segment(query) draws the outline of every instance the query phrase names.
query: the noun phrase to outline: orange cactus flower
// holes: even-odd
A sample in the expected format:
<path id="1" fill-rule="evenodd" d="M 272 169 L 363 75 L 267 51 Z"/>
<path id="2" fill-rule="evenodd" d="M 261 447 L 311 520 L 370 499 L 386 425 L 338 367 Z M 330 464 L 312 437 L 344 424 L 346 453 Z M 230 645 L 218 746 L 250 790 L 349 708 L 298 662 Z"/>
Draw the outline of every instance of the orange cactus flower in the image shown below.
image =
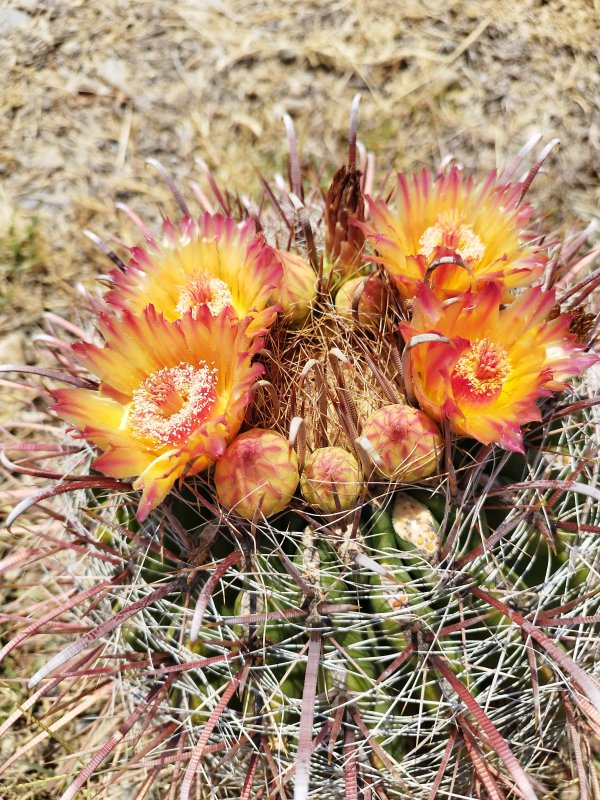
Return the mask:
<path id="1" fill-rule="evenodd" d="M 114 306 L 138 313 L 151 303 L 170 323 L 189 311 L 195 316 L 200 308 L 207 308 L 214 317 L 227 308 L 239 318 L 253 317 L 246 331 L 248 336 L 255 335 L 273 322 L 279 309 L 272 298 L 278 295 L 283 273 L 277 254 L 256 231 L 254 222 L 249 219 L 238 225 L 232 218 L 205 213 L 198 220 L 185 216 L 177 227 L 167 219 L 163 226 L 163 240 L 161 244 L 150 239 L 148 249 L 132 248 L 132 256 L 124 272 L 115 269 L 111 274 L 113 287 L 105 299 Z"/>
<path id="2" fill-rule="evenodd" d="M 548 317 L 555 304 L 555 293 L 536 287 L 522 293 L 508 306 L 502 307 L 503 286 L 491 281 L 478 292 L 468 292 L 446 304 L 424 285 L 415 299 L 412 322 L 401 323 L 400 329 L 406 341 L 422 333 L 436 333 L 450 340 L 415 343 L 409 353 L 411 375 L 416 396 L 423 409 L 437 421 L 447 416 L 455 433 L 472 437 L 483 443 L 497 443 L 508 450 L 523 452 L 521 425 L 541 419 L 536 400 L 566 387 L 565 380 L 582 372 L 599 359 L 576 344 L 575 336 L 569 332 L 570 316 L 562 314 L 552 320 Z"/>
<path id="3" fill-rule="evenodd" d="M 94 461 L 94 468 L 117 479 L 135 477 L 134 488 L 143 491 L 137 516 L 141 521 L 165 498 L 177 479 L 200 472 L 217 459 L 240 428 L 253 386 L 264 370 L 261 364 L 252 364 L 252 356 L 263 343 L 259 337 L 249 340 L 245 334 L 247 321 L 240 322 L 225 312 L 215 318 L 206 306 L 199 307 L 196 315 L 188 312 L 172 324 L 149 305 L 139 316 L 124 310 L 122 320 L 103 313 L 99 319 L 99 328 L 106 342 L 103 347 L 87 343 L 76 344 L 73 348 L 80 362 L 101 380 L 98 391 L 67 388 L 54 391 L 56 412 L 79 428 L 82 436 L 105 452 Z"/>
<path id="4" fill-rule="evenodd" d="M 548 257 L 529 243 L 526 228 L 532 213 L 531 206 L 519 203 L 522 186 L 516 184 L 499 185 L 493 172 L 479 187 L 455 167 L 436 180 L 430 172 L 424 169 L 410 180 L 399 174 L 395 211 L 383 201 L 367 198 L 372 218 L 366 223 L 357 222 L 371 240 L 378 255 L 371 260 L 383 264 L 393 278 L 402 296 L 407 299 L 414 297 L 430 266 L 439 259 L 449 257 L 462 261 L 464 266 L 446 262 L 436 267 L 429 276 L 429 283 L 440 296 L 449 297 L 471 289 L 475 290 L 482 281 L 499 280 L 507 290 L 529 285 L 539 276 Z M 512 299 L 507 291 L 504 300 L 508 302 Z"/>

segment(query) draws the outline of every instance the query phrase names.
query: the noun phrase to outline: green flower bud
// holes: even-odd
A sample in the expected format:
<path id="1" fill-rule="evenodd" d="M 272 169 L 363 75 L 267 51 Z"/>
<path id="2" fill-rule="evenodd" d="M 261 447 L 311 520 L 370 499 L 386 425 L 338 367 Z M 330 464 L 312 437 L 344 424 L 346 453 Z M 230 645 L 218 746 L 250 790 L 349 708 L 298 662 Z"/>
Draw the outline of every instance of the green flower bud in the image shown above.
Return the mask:
<path id="1" fill-rule="evenodd" d="M 357 315 L 359 324 L 368 327 L 377 328 L 386 308 L 386 287 L 384 282 L 377 276 L 366 277 L 361 275 L 342 284 L 337 293 L 335 303 L 336 309 L 341 316 L 351 322 L 356 322 Z"/>

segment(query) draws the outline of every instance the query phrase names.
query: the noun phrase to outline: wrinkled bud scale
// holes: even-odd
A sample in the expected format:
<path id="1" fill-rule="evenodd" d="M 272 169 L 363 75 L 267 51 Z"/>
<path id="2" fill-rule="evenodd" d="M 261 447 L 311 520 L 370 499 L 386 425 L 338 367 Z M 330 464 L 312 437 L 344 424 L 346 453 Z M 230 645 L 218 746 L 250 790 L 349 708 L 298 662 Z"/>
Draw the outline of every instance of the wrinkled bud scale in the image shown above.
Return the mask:
<path id="1" fill-rule="evenodd" d="M 353 455 L 340 447 L 324 447 L 316 450 L 307 457 L 301 479 L 301 491 L 306 500 L 312 505 L 327 513 L 333 513 L 347 510 L 355 506 L 360 494 L 362 486 L 362 474 L 358 463 Z"/>
<path id="2" fill-rule="evenodd" d="M 438 527 L 430 510 L 425 505 L 409 495 L 399 491 L 395 500 L 392 515 L 392 522 L 395 533 L 401 539 L 410 543 L 428 559 L 432 558 L 437 552 L 439 541 Z"/>
<path id="3" fill-rule="evenodd" d="M 244 518 L 252 520 L 260 504 L 260 514 L 266 517 L 282 511 L 286 508 L 294 494 L 299 480 L 297 457 L 286 438 L 279 434 L 268 430 L 255 428 L 240 435 L 229 445 L 215 467 L 214 479 L 217 496 L 222 504 Z"/>
<path id="4" fill-rule="evenodd" d="M 367 439 L 373 454 L 377 474 L 387 478 L 406 483 L 416 482 L 430 476 L 436 471 L 442 448 L 442 439 L 436 424 L 423 412 L 403 404 L 391 404 L 380 408 L 367 420 L 362 429 L 362 438 Z"/>
<path id="5" fill-rule="evenodd" d="M 353 220 L 363 221 L 364 217 L 364 199 L 360 186 L 361 172 L 352 166 L 344 165 L 335 174 L 326 196 L 325 207 L 325 249 L 328 260 L 341 274 L 348 274 L 360 263 L 366 235 L 361 228 L 353 224 Z"/>

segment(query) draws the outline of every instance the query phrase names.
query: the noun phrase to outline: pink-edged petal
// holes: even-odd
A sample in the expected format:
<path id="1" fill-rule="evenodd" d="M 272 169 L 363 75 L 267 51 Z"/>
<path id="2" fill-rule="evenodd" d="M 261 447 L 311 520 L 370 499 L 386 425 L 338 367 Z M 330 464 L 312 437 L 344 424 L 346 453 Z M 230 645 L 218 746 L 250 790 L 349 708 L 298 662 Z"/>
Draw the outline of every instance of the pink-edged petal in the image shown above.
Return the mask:
<path id="1" fill-rule="evenodd" d="M 138 366 L 119 353 L 111 352 L 108 348 L 86 343 L 77 343 L 72 348 L 78 362 L 90 372 L 108 384 L 120 395 L 128 396 L 139 383 L 147 373 L 142 366 Z"/>
<path id="2" fill-rule="evenodd" d="M 163 454 L 151 462 L 134 482 L 133 488 L 142 492 L 142 494 L 136 515 L 138 520 L 142 522 L 146 519 L 152 510 L 159 506 L 169 493 L 185 468 L 185 463 L 179 457 L 179 451 L 172 451 Z"/>

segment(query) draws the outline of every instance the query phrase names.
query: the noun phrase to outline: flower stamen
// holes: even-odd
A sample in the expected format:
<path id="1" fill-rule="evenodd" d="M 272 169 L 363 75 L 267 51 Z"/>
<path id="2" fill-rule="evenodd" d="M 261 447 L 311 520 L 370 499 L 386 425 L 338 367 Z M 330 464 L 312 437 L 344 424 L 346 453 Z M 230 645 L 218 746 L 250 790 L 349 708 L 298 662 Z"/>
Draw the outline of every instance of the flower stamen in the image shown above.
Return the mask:
<path id="1" fill-rule="evenodd" d="M 178 366 L 164 368 L 153 373 L 134 391 L 128 421 L 136 438 L 148 441 L 154 446 L 177 446 L 185 442 L 202 423 L 216 400 L 217 370 L 202 362 L 197 366 L 181 362 Z"/>
<path id="2" fill-rule="evenodd" d="M 193 318 L 196 319 L 198 309 L 203 306 L 207 306 L 212 316 L 218 316 L 224 308 L 233 306 L 232 293 L 225 282 L 206 273 L 199 273 L 185 286 L 180 291 L 179 300 L 175 310 L 182 315 L 191 310 Z"/>
<path id="3" fill-rule="evenodd" d="M 479 262 L 483 257 L 485 250 L 484 244 L 473 230 L 472 226 L 465 224 L 461 221 L 461 215 L 451 212 L 439 213 L 435 224 L 426 229 L 419 240 L 420 248 L 419 253 L 425 256 L 428 261 L 432 260 L 438 248 L 455 252 L 461 259 L 467 263 Z"/>
<path id="4" fill-rule="evenodd" d="M 487 400 L 499 394 L 511 369 L 511 364 L 507 351 L 500 345 L 485 338 L 474 341 L 467 351 L 461 355 L 456 364 L 452 374 L 452 385 L 455 395 L 469 395 L 472 400 Z"/>

